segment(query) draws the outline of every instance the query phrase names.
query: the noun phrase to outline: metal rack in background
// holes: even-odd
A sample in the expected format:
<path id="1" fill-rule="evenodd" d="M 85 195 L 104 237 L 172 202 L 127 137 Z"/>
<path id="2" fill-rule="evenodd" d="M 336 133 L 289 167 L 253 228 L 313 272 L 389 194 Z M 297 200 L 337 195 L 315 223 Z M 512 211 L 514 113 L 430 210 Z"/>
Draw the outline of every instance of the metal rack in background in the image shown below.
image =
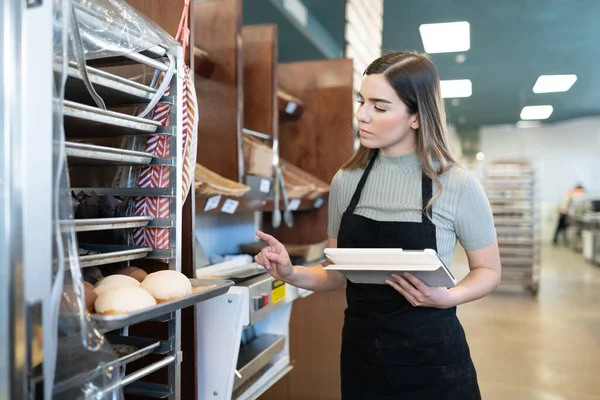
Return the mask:
<path id="1" fill-rule="evenodd" d="M 151 49 L 116 57 L 95 58 L 87 61 L 89 78 L 95 89 L 110 110 L 97 108 L 88 91 L 76 64 L 72 63 L 68 65 L 63 113 L 66 142 L 60 145 L 64 146 L 70 174 L 73 168 L 136 167 L 159 165 L 169 168 L 169 188 L 138 188 L 136 183 L 120 186 L 73 188 L 75 194 L 80 191 L 139 197 L 160 196 L 169 199 L 169 217 L 163 219 L 135 216 L 60 221 L 64 228 L 73 227 L 76 232 L 87 232 L 114 230 L 134 229 L 163 228 L 169 230 L 169 249 L 116 244 L 79 245 L 85 251 L 95 251 L 89 255 L 80 255 L 79 260 L 81 268 L 98 267 L 102 270 L 106 265 L 140 259 L 160 259 L 168 262 L 168 268 L 181 272 L 182 180 L 182 167 L 183 109 L 183 75 L 184 61 L 182 48 L 171 44 L 156 45 L 143 43 L 144 38 L 136 38 L 140 48 Z M 118 384 L 125 393 L 146 398 L 180 399 L 181 328 L 181 309 L 225 293 L 234 282 L 222 280 L 205 281 L 191 280 L 196 289 L 192 295 L 148 309 L 122 316 L 92 314 L 91 318 L 99 332 L 109 332 L 107 339 L 113 345 L 126 344 L 138 350 L 122 356 L 114 363 L 97 367 L 120 371 L 133 360 L 153 355 L 152 363 L 122 377 Z M 143 65 L 144 70 L 168 71 L 168 55 L 174 55 L 176 67 L 170 86 L 170 94 L 161 98 L 160 103 L 170 104 L 170 126 L 162 126 L 159 122 L 119 112 L 120 107 L 147 106 L 158 93 L 155 88 L 130 80 L 101 68 L 106 67 Z M 153 135 L 162 134 L 169 137 L 170 157 L 159 158 L 147 152 L 82 143 L 82 139 L 90 139 Z M 154 321 L 168 324 L 168 339 L 159 341 L 146 338 L 127 338 L 121 329 L 146 321 Z M 58 382 L 54 388 L 54 395 L 58 398 L 72 390 L 71 381 L 81 381 L 91 371 L 81 371 L 81 375 Z M 168 368 L 168 384 L 159 384 L 139 380 L 163 368 Z M 97 16 L 78 7 L 79 16 L 91 24 Z M 103 389 L 106 395 L 116 388 L 111 386 Z M 63 340 L 73 339 L 66 336 Z"/>
<path id="2" fill-rule="evenodd" d="M 540 222 L 537 197 L 536 178 L 534 167 L 530 162 L 522 160 L 498 160 L 487 165 L 485 171 L 485 189 L 493 212 L 502 267 L 502 279 L 501 286 L 520 286 L 530 290 L 532 294 L 537 295 L 539 289 L 540 275 Z"/>

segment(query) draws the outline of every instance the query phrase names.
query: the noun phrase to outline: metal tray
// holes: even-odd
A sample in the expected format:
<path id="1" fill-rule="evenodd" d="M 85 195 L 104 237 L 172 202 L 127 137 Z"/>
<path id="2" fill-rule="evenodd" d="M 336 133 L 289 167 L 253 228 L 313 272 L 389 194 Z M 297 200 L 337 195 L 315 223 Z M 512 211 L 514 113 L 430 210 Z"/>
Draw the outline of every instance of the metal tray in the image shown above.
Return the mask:
<path id="1" fill-rule="evenodd" d="M 132 217 L 106 218 L 85 219 L 61 220 L 61 224 L 65 230 L 66 229 L 72 226 L 76 232 L 98 231 L 105 230 L 137 228 L 138 228 L 147 226 L 153 219 L 153 217 L 147 216 L 136 216 Z"/>
<path id="2" fill-rule="evenodd" d="M 160 122 L 150 120 L 112 111 L 104 110 L 71 101 L 65 100 L 63 110 L 65 131 L 67 136 L 76 137 L 103 137 L 119 135 L 135 135 L 155 133 L 161 126 Z"/>
<path id="3" fill-rule="evenodd" d="M 210 299 L 228 292 L 230 286 L 234 285 L 234 281 L 224 280 L 200 279 L 190 279 L 191 283 L 194 288 L 216 286 L 209 289 L 203 290 L 173 301 L 159 304 L 155 306 L 128 314 L 118 315 L 113 315 L 91 314 L 91 318 L 95 323 L 97 328 L 103 332 L 111 331 L 152 319 L 156 318 L 160 316 Z"/>
<path id="4" fill-rule="evenodd" d="M 237 369 L 241 377 L 235 375 L 233 389 L 235 391 L 245 382 L 251 378 L 265 366 L 280 352 L 285 348 L 285 337 L 279 335 L 265 334 L 259 336 L 249 343 L 240 348 L 236 369 Z"/>
<path id="5" fill-rule="evenodd" d="M 110 73 L 95 68 L 89 67 L 87 69 L 89 78 L 96 91 L 104 101 L 107 106 L 125 105 L 149 103 L 156 93 L 156 89 L 150 87 Z M 67 70 L 68 77 L 65 88 L 65 97 L 73 101 L 91 106 L 95 106 L 95 102 L 90 95 L 82 79 L 82 75 L 76 65 L 70 64 Z"/>
<path id="6" fill-rule="evenodd" d="M 138 349 L 134 352 L 120 357 L 116 360 L 106 365 L 115 367 L 122 366 L 146 356 L 154 352 L 161 344 L 161 342 L 157 340 L 145 338 L 130 337 L 117 335 L 108 335 L 107 338 L 111 345 L 124 345 L 136 347 Z"/>
<path id="7" fill-rule="evenodd" d="M 79 261 L 82 268 L 100 265 L 110 264 L 120 262 L 144 258 L 154 248 L 150 247 L 124 246 L 112 245 L 80 245 L 79 247 L 86 250 L 99 251 L 101 254 L 79 256 Z"/>
<path id="8" fill-rule="evenodd" d="M 155 157 L 149 153 L 95 145 L 71 142 L 65 142 L 66 154 L 69 158 L 69 165 L 149 165 Z"/>

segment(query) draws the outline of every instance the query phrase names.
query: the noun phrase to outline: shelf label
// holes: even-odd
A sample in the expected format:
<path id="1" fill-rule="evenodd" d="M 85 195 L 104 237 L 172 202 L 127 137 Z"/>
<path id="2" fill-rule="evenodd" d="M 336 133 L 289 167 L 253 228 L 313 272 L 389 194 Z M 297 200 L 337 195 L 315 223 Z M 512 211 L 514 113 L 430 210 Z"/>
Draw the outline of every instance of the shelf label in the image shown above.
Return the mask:
<path id="1" fill-rule="evenodd" d="M 266 179 L 261 179 L 259 191 L 263 193 L 268 193 L 270 192 L 271 184 L 270 180 Z"/>
<path id="2" fill-rule="evenodd" d="M 239 202 L 235 200 L 229 199 L 227 199 L 221 209 L 222 212 L 230 214 L 234 214 L 239 204 Z"/>
<path id="3" fill-rule="evenodd" d="M 298 210 L 301 204 L 301 200 L 299 199 L 292 199 L 289 203 L 288 208 L 290 211 L 294 211 Z"/>
<path id="4" fill-rule="evenodd" d="M 271 294 L 272 304 L 275 304 L 285 299 L 286 291 L 286 286 L 284 282 L 280 280 L 276 280 L 272 282 L 272 289 Z"/>
<path id="5" fill-rule="evenodd" d="M 323 198 L 318 198 L 314 203 L 314 208 L 318 208 L 322 207 L 325 201 Z"/>
<path id="6" fill-rule="evenodd" d="M 297 104 L 294 102 L 289 102 L 286 106 L 285 108 L 285 112 L 289 114 L 293 114 L 295 112 L 297 108 Z"/>
<path id="7" fill-rule="evenodd" d="M 221 200 L 221 195 L 217 195 L 219 196 L 214 196 L 208 199 L 205 205 L 204 211 L 209 211 L 217 208 L 218 207 Z"/>

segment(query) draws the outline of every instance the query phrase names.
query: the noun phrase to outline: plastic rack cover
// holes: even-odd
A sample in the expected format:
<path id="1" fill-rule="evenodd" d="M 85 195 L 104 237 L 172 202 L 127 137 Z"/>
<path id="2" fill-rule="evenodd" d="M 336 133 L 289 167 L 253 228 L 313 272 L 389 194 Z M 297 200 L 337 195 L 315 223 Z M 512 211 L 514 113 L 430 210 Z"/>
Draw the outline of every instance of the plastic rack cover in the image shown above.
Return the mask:
<path id="1" fill-rule="evenodd" d="M 55 377 L 45 377 L 54 382 L 51 397 L 57 399 L 94 399 L 98 398 L 111 399 L 122 399 L 119 371 L 112 368 L 103 368 L 104 364 L 114 361 L 117 357 L 107 339 L 97 330 L 86 309 L 83 280 L 79 263 L 77 247 L 77 238 L 73 227 L 67 230 L 62 228 L 60 220 L 73 219 L 70 196 L 70 185 L 66 162 L 65 139 L 62 109 L 66 77 L 68 37 L 65 29 L 55 30 L 54 46 L 55 56 L 55 79 L 53 87 L 54 102 L 53 119 L 53 169 L 54 173 L 52 198 L 53 232 L 53 280 L 51 296 L 52 316 L 48 322 L 52 324 L 58 345 L 55 353 L 45 354 L 46 361 L 55 365 Z M 62 21 L 69 21 L 69 13 L 72 8 L 69 0 L 54 0 L 54 17 L 55 25 L 63 26 Z"/>

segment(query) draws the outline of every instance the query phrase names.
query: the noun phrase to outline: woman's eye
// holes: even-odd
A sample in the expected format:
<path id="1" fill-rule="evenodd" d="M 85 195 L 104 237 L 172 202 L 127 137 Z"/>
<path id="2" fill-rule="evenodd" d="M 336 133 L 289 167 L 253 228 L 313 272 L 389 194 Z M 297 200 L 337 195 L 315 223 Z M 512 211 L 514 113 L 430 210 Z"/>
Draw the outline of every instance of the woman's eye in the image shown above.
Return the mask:
<path id="1" fill-rule="evenodd" d="M 379 107 L 374 107 L 374 108 L 376 111 L 381 113 L 386 112 L 386 110 L 378 108 Z"/>
<path id="2" fill-rule="evenodd" d="M 362 105 L 364 104 L 364 101 L 360 99 L 355 100 L 358 101 L 356 102 Z"/>

